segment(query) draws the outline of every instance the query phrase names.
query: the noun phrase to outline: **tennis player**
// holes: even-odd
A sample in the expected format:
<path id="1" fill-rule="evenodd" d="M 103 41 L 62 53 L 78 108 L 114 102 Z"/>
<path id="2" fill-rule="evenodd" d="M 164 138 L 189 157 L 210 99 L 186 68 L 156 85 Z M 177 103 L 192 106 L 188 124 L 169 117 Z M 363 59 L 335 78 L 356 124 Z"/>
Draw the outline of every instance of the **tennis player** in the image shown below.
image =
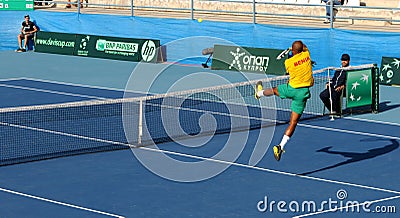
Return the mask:
<path id="1" fill-rule="evenodd" d="M 258 99 L 262 96 L 270 96 L 275 95 L 283 99 L 291 99 L 291 113 L 290 122 L 285 132 L 280 144 L 273 147 L 275 160 L 279 161 L 284 150 L 284 147 L 294 132 L 298 122 L 304 110 L 307 101 L 311 95 L 309 89 L 315 83 L 312 74 L 312 63 L 309 52 L 305 44 L 301 41 L 295 41 L 292 45 L 292 50 L 293 56 L 286 60 L 285 61 L 285 66 L 286 70 L 289 75 L 289 80 L 287 84 L 282 84 L 276 87 L 263 90 L 263 86 L 260 80 L 256 85 L 256 89 L 255 98 Z"/>

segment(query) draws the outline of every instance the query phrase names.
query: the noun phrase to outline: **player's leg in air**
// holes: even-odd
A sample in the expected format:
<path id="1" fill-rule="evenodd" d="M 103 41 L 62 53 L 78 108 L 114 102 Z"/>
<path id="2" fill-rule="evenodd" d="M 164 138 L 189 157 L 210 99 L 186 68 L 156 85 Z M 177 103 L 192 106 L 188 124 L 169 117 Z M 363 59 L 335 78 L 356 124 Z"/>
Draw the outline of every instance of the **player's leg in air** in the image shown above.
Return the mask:
<path id="1" fill-rule="evenodd" d="M 283 84 L 273 88 L 264 90 L 261 82 L 260 81 L 256 84 L 255 91 L 256 89 L 255 98 L 258 99 L 263 96 L 270 96 L 275 95 L 282 98 L 287 98 L 292 99 L 290 122 L 285 132 L 279 145 L 273 146 L 274 156 L 278 162 L 281 158 L 282 153 L 284 153 L 284 147 L 290 138 L 293 134 L 295 130 L 302 113 L 305 107 L 307 100 L 310 96 L 308 89 L 296 89 L 291 88 L 288 84 Z"/>
<path id="2" fill-rule="evenodd" d="M 290 138 L 293 134 L 300 118 L 301 116 L 301 114 L 297 114 L 297 113 L 292 111 L 291 114 L 289 126 L 287 128 L 283 137 L 282 138 L 281 143 L 273 147 L 274 155 L 275 159 L 278 161 L 280 160 L 281 156 L 284 151 L 284 147 L 289 140 Z"/>

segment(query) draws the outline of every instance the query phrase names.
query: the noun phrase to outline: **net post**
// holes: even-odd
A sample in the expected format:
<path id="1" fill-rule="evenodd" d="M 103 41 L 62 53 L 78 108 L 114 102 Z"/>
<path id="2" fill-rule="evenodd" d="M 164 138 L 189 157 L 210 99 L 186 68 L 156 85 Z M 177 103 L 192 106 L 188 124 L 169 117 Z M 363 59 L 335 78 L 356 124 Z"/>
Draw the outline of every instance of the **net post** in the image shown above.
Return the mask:
<path id="1" fill-rule="evenodd" d="M 376 113 L 375 114 L 379 112 L 379 69 L 377 66 L 377 64 L 373 64 L 372 71 L 372 92 L 373 92 L 372 97 L 372 106 L 371 104 L 372 113 Z"/>
<path id="2" fill-rule="evenodd" d="M 331 85 L 330 70 L 332 69 L 328 68 L 328 89 L 329 93 L 330 109 L 330 115 L 331 119 L 329 120 L 333 121 L 334 120 L 333 111 L 333 107 L 332 94 Z"/>
<path id="3" fill-rule="evenodd" d="M 140 145 L 142 144 L 143 126 L 143 100 L 142 97 L 139 101 L 139 111 L 138 128 L 138 144 Z"/>

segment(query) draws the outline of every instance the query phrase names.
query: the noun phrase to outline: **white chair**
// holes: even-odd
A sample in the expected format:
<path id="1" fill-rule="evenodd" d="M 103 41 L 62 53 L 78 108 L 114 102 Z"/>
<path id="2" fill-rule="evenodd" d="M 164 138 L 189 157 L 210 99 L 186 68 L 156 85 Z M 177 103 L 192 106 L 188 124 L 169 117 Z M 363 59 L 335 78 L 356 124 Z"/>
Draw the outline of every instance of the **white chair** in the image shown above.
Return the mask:
<path id="1" fill-rule="evenodd" d="M 296 3 L 299 4 L 308 4 L 309 2 L 309 0 L 297 0 Z"/>
<path id="2" fill-rule="evenodd" d="M 360 0 L 348 0 L 347 3 L 343 4 L 346 6 L 360 6 Z"/>
<path id="3" fill-rule="evenodd" d="M 309 4 L 318 5 L 323 5 L 326 3 L 324 3 L 320 0 L 309 0 Z"/>
<path id="4" fill-rule="evenodd" d="M 347 0 L 346 2 L 345 0 L 344 6 L 350 6 L 348 7 L 356 6 L 360 6 L 360 0 Z M 352 11 L 353 11 L 354 8 L 343 8 L 343 10 Z M 354 20 L 350 19 L 352 20 L 349 20 L 350 23 L 354 23 Z"/>
<path id="5" fill-rule="evenodd" d="M 394 15 L 395 14 L 400 13 L 400 10 L 394 10 L 392 11 Z M 397 7 L 398 8 L 400 8 L 400 0 Z"/>
<path id="6" fill-rule="evenodd" d="M 285 0 L 273 0 L 273 3 L 285 3 Z M 273 5 L 278 8 L 284 7 L 284 5 Z"/>
<path id="7" fill-rule="evenodd" d="M 312 7 L 308 7 L 307 4 L 309 4 L 309 0 L 297 0 L 296 3 L 297 4 L 300 6 L 296 6 L 302 10 L 308 10 L 313 9 Z"/>

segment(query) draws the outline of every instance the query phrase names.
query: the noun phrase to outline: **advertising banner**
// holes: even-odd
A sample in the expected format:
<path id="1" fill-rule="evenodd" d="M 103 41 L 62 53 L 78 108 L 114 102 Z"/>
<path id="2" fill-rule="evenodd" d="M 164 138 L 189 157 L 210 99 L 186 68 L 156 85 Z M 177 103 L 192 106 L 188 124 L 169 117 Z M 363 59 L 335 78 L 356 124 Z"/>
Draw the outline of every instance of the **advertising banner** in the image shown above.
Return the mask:
<path id="1" fill-rule="evenodd" d="M 346 95 L 348 100 L 347 101 L 347 106 L 348 108 L 361 106 L 368 105 L 372 104 L 372 79 L 371 70 L 367 70 L 355 71 L 351 71 L 347 73 L 347 91 Z"/>
<path id="2" fill-rule="evenodd" d="M 59 33 L 51 32 L 40 31 L 36 33 L 35 48 L 35 52 L 51 53 L 56 54 L 73 55 L 75 46 L 76 39 L 76 35 L 74 34 Z"/>
<path id="3" fill-rule="evenodd" d="M 248 72 L 261 73 L 271 74 L 276 75 L 282 75 L 286 73 L 284 65 L 284 61 L 286 60 L 286 57 L 279 60 L 275 58 L 283 51 L 276 49 L 256 48 L 248 47 L 230 46 L 222 45 L 214 45 L 214 50 L 212 62 L 211 69 L 216 70 L 227 70 Z"/>
<path id="4" fill-rule="evenodd" d="M 34 1 L 32 0 L 0 0 L 0 11 L 5 10 L 16 10 L 25 11 L 29 11 L 34 9 Z"/>
<path id="5" fill-rule="evenodd" d="M 400 85 L 400 58 L 390 57 L 382 57 L 380 74 L 379 79 L 380 84 L 387 85 Z"/>
<path id="6" fill-rule="evenodd" d="M 151 39 L 141 39 L 123 38 L 103 36 L 61 33 L 40 31 L 36 34 L 35 47 L 35 51 L 38 52 L 58 54 L 81 56 L 90 57 L 111 59 L 131 61 L 157 62 L 160 58 L 158 55 L 158 49 L 160 46 L 160 41 Z"/>
<path id="7" fill-rule="evenodd" d="M 378 68 L 374 65 L 375 67 L 367 69 L 356 70 L 347 72 L 346 91 L 347 104 L 347 108 L 351 108 L 365 106 L 370 105 L 373 113 L 378 113 L 379 109 L 379 88 L 378 77 L 379 73 Z"/>
<path id="8" fill-rule="evenodd" d="M 74 55 L 100 58 L 133 61 L 137 62 L 141 61 L 150 62 L 157 62 L 157 49 L 160 45 L 160 40 L 142 39 L 121 38 L 104 36 L 82 35 L 77 35 L 76 40 L 76 44 L 75 48 Z"/>

